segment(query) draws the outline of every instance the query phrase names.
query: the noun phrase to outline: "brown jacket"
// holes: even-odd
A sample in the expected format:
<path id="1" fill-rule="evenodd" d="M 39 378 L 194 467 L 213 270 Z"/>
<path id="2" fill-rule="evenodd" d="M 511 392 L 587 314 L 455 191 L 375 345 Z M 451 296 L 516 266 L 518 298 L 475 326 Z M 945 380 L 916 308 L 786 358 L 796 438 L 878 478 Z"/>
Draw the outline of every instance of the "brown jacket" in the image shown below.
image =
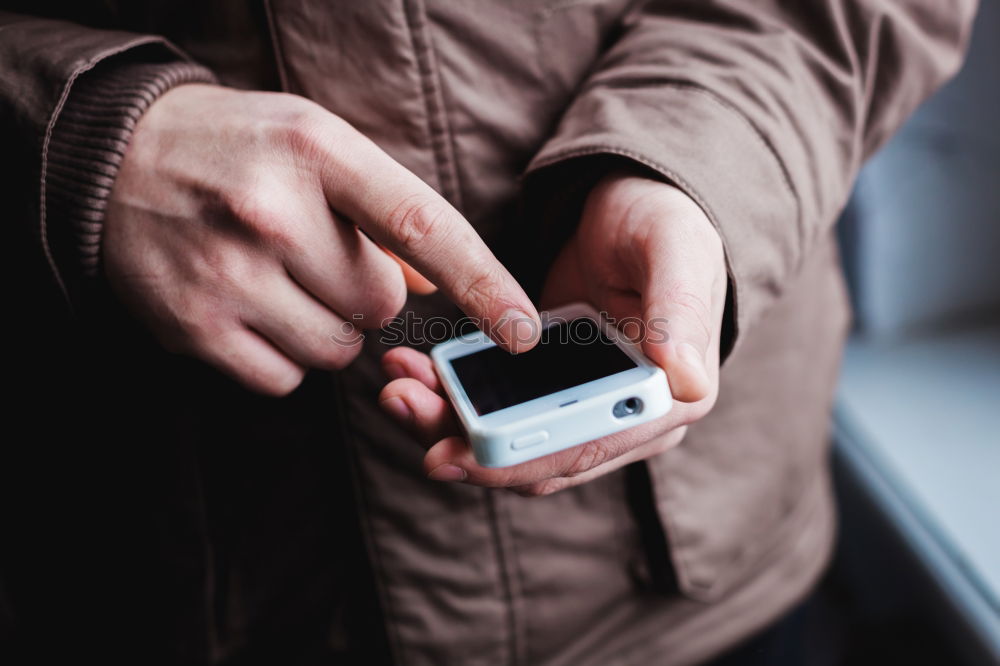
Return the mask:
<path id="1" fill-rule="evenodd" d="M 370 562 L 390 653 L 399 664 L 689 664 L 704 661 L 775 618 L 806 593 L 826 564 L 835 528 L 827 464 L 827 416 L 849 313 L 831 231 L 860 165 L 958 65 L 974 9 L 973 0 L 316 0 L 213 2 L 0 2 L 0 160 L 8 264 L 19 272 L 11 288 L 20 356 L 30 360 L 21 410 L 33 433 L 32 444 L 15 449 L 5 486 L 22 489 L 10 505 L 28 509 L 5 548 L 2 594 L 11 644 L 29 641 L 43 615 L 57 634 L 135 663 L 214 663 L 248 654 L 270 663 L 297 663 L 291 653 L 317 642 L 335 646 L 358 640 L 350 630 L 368 595 L 353 589 Z M 420 473 L 421 448 L 376 409 L 381 348 L 372 340 L 357 362 L 336 376 L 314 376 L 290 399 L 270 401 L 248 395 L 189 361 L 169 357 L 149 341 L 116 307 L 95 273 L 102 206 L 134 120 L 159 93 L 179 83 L 214 79 L 237 88 L 282 89 L 316 100 L 370 137 L 451 201 L 501 251 L 513 230 L 539 239 L 532 254 L 504 254 L 512 266 L 540 265 L 571 223 L 581 184 L 591 182 L 613 160 L 634 161 L 679 186 L 703 206 L 724 240 L 731 289 L 719 403 L 678 448 L 632 468 L 546 498 L 429 482 Z M 60 634 L 99 609 L 119 629 Z M 455 311 L 438 297 L 412 297 L 407 308 L 420 313 Z M 349 559 L 354 504 L 367 558 Z"/>

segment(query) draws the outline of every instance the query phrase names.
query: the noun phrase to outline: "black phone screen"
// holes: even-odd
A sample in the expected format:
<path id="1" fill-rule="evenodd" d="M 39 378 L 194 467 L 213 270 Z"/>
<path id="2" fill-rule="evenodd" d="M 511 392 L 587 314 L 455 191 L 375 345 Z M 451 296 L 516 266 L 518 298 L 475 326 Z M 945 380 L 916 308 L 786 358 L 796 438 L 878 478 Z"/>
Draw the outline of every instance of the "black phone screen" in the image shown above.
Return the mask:
<path id="1" fill-rule="evenodd" d="M 514 355 L 496 346 L 450 360 L 451 365 L 474 408 L 480 416 L 637 367 L 636 363 L 600 331 L 594 320 L 583 317 L 544 328 L 539 344 L 528 352 Z"/>

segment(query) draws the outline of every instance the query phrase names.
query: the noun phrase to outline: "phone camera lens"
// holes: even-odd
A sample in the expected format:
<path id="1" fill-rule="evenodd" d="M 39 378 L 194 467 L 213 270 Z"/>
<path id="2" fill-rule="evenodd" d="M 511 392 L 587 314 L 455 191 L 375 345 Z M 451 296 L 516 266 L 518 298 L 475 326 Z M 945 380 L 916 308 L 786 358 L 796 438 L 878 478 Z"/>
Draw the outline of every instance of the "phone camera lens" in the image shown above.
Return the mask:
<path id="1" fill-rule="evenodd" d="M 623 418 L 641 412 L 642 408 L 642 401 L 635 397 L 631 397 L 616 403 L 613 409 L 613 415 L 617 418 Z"/>

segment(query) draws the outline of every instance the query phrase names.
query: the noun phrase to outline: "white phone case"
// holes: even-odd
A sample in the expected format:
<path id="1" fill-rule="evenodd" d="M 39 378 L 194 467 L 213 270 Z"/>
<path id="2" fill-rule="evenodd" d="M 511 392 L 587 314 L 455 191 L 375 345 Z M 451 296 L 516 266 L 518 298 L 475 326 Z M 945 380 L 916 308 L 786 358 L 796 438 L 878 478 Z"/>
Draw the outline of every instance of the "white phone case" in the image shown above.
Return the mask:
<path id="1" fill-rule="evenodd" d="M 664 371 L 643 355 L 638 345 L 627 340 L 589 305 L 577 302 L 542 314 L 543 327 L 584 317 L 592 319 L 611 340 L 635 362 L 637 367 L 480 416 L 472 405 L 454 371 L 450 360 L 496 345 L 480 331 L 434 346 L 431 355 L 436 369 L 465 430 L 479 464 L 489 467 L 505 467 L 537 458 L 651 421 L 666 414 L 673 404 Z M 615 405 L 630 398 L 639 401 L 639 411 L 621 417 L 614 415 Z"/>

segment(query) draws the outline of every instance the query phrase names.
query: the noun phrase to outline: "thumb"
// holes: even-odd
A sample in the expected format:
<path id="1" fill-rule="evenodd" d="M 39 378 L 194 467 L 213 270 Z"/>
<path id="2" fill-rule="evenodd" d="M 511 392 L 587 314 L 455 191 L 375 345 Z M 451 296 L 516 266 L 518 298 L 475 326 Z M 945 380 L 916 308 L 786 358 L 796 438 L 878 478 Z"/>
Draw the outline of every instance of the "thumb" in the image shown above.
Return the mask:
<path id="1" fill-rule="evenodd" d="M 681 287 L 662 288 L 650 284 L 643 296 L 644 317 L 646 326 L 642 343 L 647 356 L 665 370 L 674 399 L 687 403 L 703 400 L 712 394 L 717 373 L 712 369 L 717 362 L 719 328 L 721 324 L 721 313 L 718 309 L 711 284 L 699 285 L 696 281 Z M 664 279 L 661 273 L 657 283 Z"/>
<path id="2" fill-rule="evenodd" d="M 697 402 L 714 396 L 718 383 L 719 344 L 728 281 L 721 238 L 699 207 L 685 196 L 682 207 L 669 210 L 657 220 L 643 247 L 645 259 L 640 277 L 643 317 L 647 321 L 642 350 L 666 372 L 673 397 L 682 402 Z"/>

